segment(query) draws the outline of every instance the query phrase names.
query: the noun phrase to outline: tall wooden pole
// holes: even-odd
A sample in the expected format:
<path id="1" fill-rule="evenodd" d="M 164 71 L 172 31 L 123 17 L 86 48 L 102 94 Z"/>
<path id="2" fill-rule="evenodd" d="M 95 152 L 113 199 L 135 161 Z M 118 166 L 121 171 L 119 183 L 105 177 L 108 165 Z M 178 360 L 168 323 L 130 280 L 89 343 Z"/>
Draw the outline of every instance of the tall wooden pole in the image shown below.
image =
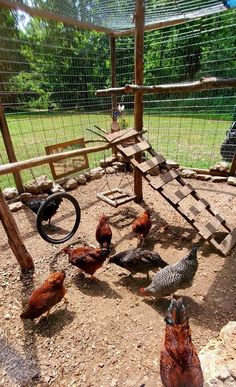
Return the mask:
<path id="1" fill-rule="evenodd" d="M 135 59 L 134 57 L 135 65 L 135 85 L 142 85 L 144 77 L 143 73 L 144 71 L 144 37 L 145 15 L 145 0 L 136 0 L 135 11 Z M 143 94 L 138 92 L 134 96 L 134 117 L 135 129 L 138 131 L 142 131 L 143 127 Z M 135 168 L 134 173 L 134 191 L 136 195 L 136 202 L 141 202 L 143 199 L 142 181 L 142 177 L 140 171 Z M 138 162 L 141 162 L 141 154 L 137 154 L 135 158 Z"/>
<path id="2" fill-rule="evenodd" d="M 112 35 L 110 38 L 110 49 L 111 67 L 111 81 L 112 87 L 116 87 L 116 40 Z M 117 97 L 116 95 L 112 95 L 112 111 L 116 110 L 117 108 Z"/>
<path id="3" fill-rule="evenodd" d="M 9 162 L 11 163 L 17 161 L 14 149 L 9 130 L 5 116 L 3 107 L 1 101 L 0 104 L 0 128 L 5 146 Z M 16 186 L 18 191 L 21 193 L 25 190 L 24 189 L 20 174 L 19 172 L 14 172 L 13 174 Z"/>
<path id="4" fill-rule="evenodd" d="M 6 202 L 0 188 L 0 220 L 2 223 L 8 238 L 9 245 L 17 260 L 20 266 L 22 272 L 25 273 L 29 271 L 34 270 L 34 265 L 33 260 L 31 256 L 27 250 L 21 237 L 20 232 L 15 221 L 14 217 L 11 212 Z"/>

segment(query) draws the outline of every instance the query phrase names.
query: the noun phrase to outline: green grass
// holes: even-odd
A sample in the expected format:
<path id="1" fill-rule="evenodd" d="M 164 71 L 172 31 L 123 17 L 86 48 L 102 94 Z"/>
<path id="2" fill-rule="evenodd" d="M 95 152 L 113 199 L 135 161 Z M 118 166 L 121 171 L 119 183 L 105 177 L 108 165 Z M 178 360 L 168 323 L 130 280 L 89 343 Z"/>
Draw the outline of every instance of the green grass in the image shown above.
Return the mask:
<path id="1" fill-rule="evenodd" d="M 181 165 L 192 167 L 207 168 L 216 162 L 221 160 L 220 147 L 224 139 L 226 130 L 230 127 L 231 121 L 209 119 L 196 116 L 192 117 L 166 116 L 158 116 L 154 114 L 149 114 L 144 116 L 144 126 L 148 131 L 148 137 L 156 151 L 163 154 L 167 158 L 176 160 Z M 49 113 L 7 114 L 7 120 L 16 154 L 17 160 L 22 160 L 31 158 L 45 154 L 45 146 L 62 142 L 81 137 L 85 137 L 87 140 L 96 139 L 94 135 L 86 130 L 86 128 L 94 128 L 94 124 L 106 129 L 110 129 L 111 119 L 109 114 L 82 113 L 67 112 L 58 114 L 54 113 Z M 25 183 L 43 173 L 50 175 L 50 168 L 46 165 L 26 171 L 22 171 L 22 176 Z M 98 162 L 104 155 L 103 151 L 89 156 L 90 167 L 96 166 Z M 0 185 L 2 188 L 14 184 L 13 178 L 9 175 L 0 177 Z M 1 155 L 0 162 L 4 164 L 8 162 L 2 139 L 0 139 L 0 151 Z M 125 117 L 129 124 L 133 126 L 133 116 L 127 114 Z M 92 146 L 92 143 L 86 146 Z"/>

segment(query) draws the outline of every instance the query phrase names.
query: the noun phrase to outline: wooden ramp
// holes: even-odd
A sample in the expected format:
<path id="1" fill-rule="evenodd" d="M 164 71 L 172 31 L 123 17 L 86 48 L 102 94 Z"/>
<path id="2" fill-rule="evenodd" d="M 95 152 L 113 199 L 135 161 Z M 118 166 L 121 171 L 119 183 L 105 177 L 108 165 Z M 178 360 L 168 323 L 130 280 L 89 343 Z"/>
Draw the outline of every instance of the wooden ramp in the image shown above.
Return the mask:
<path id="1" fill-rule="evenodd" d="M 149 142 L 141 136 L 142 135 L 132 128 L 113 133 L 106 135 L 107 141 L 118 149 L 121 154 L 128 159 L 135 168 L 139 169 L 141 174 L 148 182 L 152 188 L 164 197 L 167 201 L 189 223 L 196 229 L 202 238 L 208 241 L 226 256 L 236 242 L 236 229 L 229 225 L 219 213 L 213 209 L 207 201 L 199 196 L 195 190 L 190 184 L 186 184 L 177 171 L 169 167 L 164 157 L 156 153 Z M 135 155 L 145 151 L 148 159 L 139 163 L 135 159 Z M 133 137 L 135 144 L 126 146 L 125 142 Z M 158 176 L 152 176 L 152 171 L 154 168 L 158 170 Z M 202 226 L 202 219 L 206 220 L 205 226 Z M 201 218 L 201 222 L 199 222 L 199 215 Z M 170 187 L 168 183 L 172 182 Z"/>

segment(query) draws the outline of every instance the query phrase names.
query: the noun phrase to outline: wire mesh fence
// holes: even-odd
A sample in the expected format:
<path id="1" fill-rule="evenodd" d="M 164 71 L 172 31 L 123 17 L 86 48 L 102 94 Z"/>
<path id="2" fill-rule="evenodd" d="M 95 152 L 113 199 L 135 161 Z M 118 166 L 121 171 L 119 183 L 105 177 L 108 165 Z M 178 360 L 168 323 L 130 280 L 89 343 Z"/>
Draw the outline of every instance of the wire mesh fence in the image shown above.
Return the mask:
<path id="1" fill-rule="evenodd" d="M 96 125 L 110 130 L 111 122 L 111 97 L 95 97 L 95 90 L 111 86 L 111 66 L 109 44 L 109 39 L 106 35 L 87 31 L 82 31 L 70 26 L 59 23 L 32 18 L 21 19 L 24 15 L 0 9 L 0 97 L 5 109 L 6 117 L 17 159 L 22 160 L 45 154 L 46 146 L 84 137 L 86 141 L 96 141 L 95 136 L 86 130 Z M 231 160 L 236 148 L 235 129 L 226 135 L 235 120 L 235 90 L 226 89 L 220 90 L 180 94 L 144 95 L 144 125 L 148 132 L 148 136 L 154 148 L 168 158 L 174 159 L 183 166 L 207 168 L 221 159 Z M 235 11 L 228 12 L 206 17 L 181 25 L 145 33 L 145 46 L 144 81 L 146 85 L 191 81 L 209 76 L 228 77 L 236 77 L 235 46 Z M 117 86 L 123 86 L 128 83 L 134 83 L 134 36 L 116 39 L 116 56 Z M 126 94 L 123 98 L 117 98 L 118 103 L 124 100 L 125 112 L 122 123 L 123 127 L 133 125 L 134 97 Z M 23 181 L 25 182 L 43 173 L 50 175 L 49 166 L 41 166 L 22 172 Z M 2 138 L 0 138 L 0 163 L 5 164 L 8 160 Z M 14 185 L 12 175 L 0 177 L 1 187 Z M 95 166 L 104 153 L 89 155 L 90 166 Z"/>

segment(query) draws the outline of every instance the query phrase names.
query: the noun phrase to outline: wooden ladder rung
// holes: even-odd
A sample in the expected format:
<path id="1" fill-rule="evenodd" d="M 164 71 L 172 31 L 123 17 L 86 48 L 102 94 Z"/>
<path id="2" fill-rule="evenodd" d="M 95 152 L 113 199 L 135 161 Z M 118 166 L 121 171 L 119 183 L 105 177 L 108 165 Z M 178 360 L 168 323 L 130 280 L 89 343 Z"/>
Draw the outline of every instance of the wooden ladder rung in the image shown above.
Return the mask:
<path id="1" fill-rule="evenodd" d="M 196 204 L 195 204 L 188 209 L 189 213 L 189 217 L 191 220 L 195 220 L 195 217 L 201 212 L 209 207 L 209 204 L 205 199 L 201 198 L 200 200 L 196 201 Z"/>
<path id="2" fill-rule="evenodd" d="M 236 228 L 234 228 L 226 237 L 219 245 L 220 252 L 221 250 L 224 255 L 228 255 L 227 254 L 236 243 Z"/>
<path id="3" fill-rule="evenodd" d="M 186 185 L 179 189 L 174 193 L 173 198 L 171 196 L 171 201 L 175 204 L 177 204 L 187 196 L 193 192 L 195 192 L 194 188 L 189 184 L 186 184 Z"/>
<path id="4" fill-rule="evenodd" d="M 125 156 L 130 157 L 141 152 L 151 148 L 151 145 L 146 141 L 142 141 L 127 147 L 123 147 L 122 145 L 117 145 L 117 147 Z"/>
<path id="5" fill-rule="evenodd" d="M 199 230 L 199 234 L 205 239 L 207 240 L 212 237 L 213 237 L 213 235 L 218 229 L 225 221 L 221 216 L 217 214 L 217 215 L 214 216 L 211 221 L 206 224 L 206 226 Z"/>
<path id="6" fill-rule="evenodd" d="M 134 159 L 131 160 L 131 163 L 143 173 L 145 173 L 156 167 L 161 164 L 165 162 L 164 156 L 158 155 L 144 162 L 140 163 L 139 163 Z"/>
<path id="7" fill-rule="evenodd" d="M 119 143 L 132 137 L 140 135 L 140 133 L 135 130 L 136 129 L 130 128 L 125 130 L 124 130 L 113 133 L 108 134 L 106 137 L 107 141 L 112 144 L 114 144 Z"/>
<path id="8" fill-rule="evenodd" d="M 180 175 L 173 169 L 165 173 L 160 175 L 155 178 L 149 175 L 147 176 L 149 180 L 149 184 L 156 190 L 160 189 L 163 186 L 174 179 Z"/>

